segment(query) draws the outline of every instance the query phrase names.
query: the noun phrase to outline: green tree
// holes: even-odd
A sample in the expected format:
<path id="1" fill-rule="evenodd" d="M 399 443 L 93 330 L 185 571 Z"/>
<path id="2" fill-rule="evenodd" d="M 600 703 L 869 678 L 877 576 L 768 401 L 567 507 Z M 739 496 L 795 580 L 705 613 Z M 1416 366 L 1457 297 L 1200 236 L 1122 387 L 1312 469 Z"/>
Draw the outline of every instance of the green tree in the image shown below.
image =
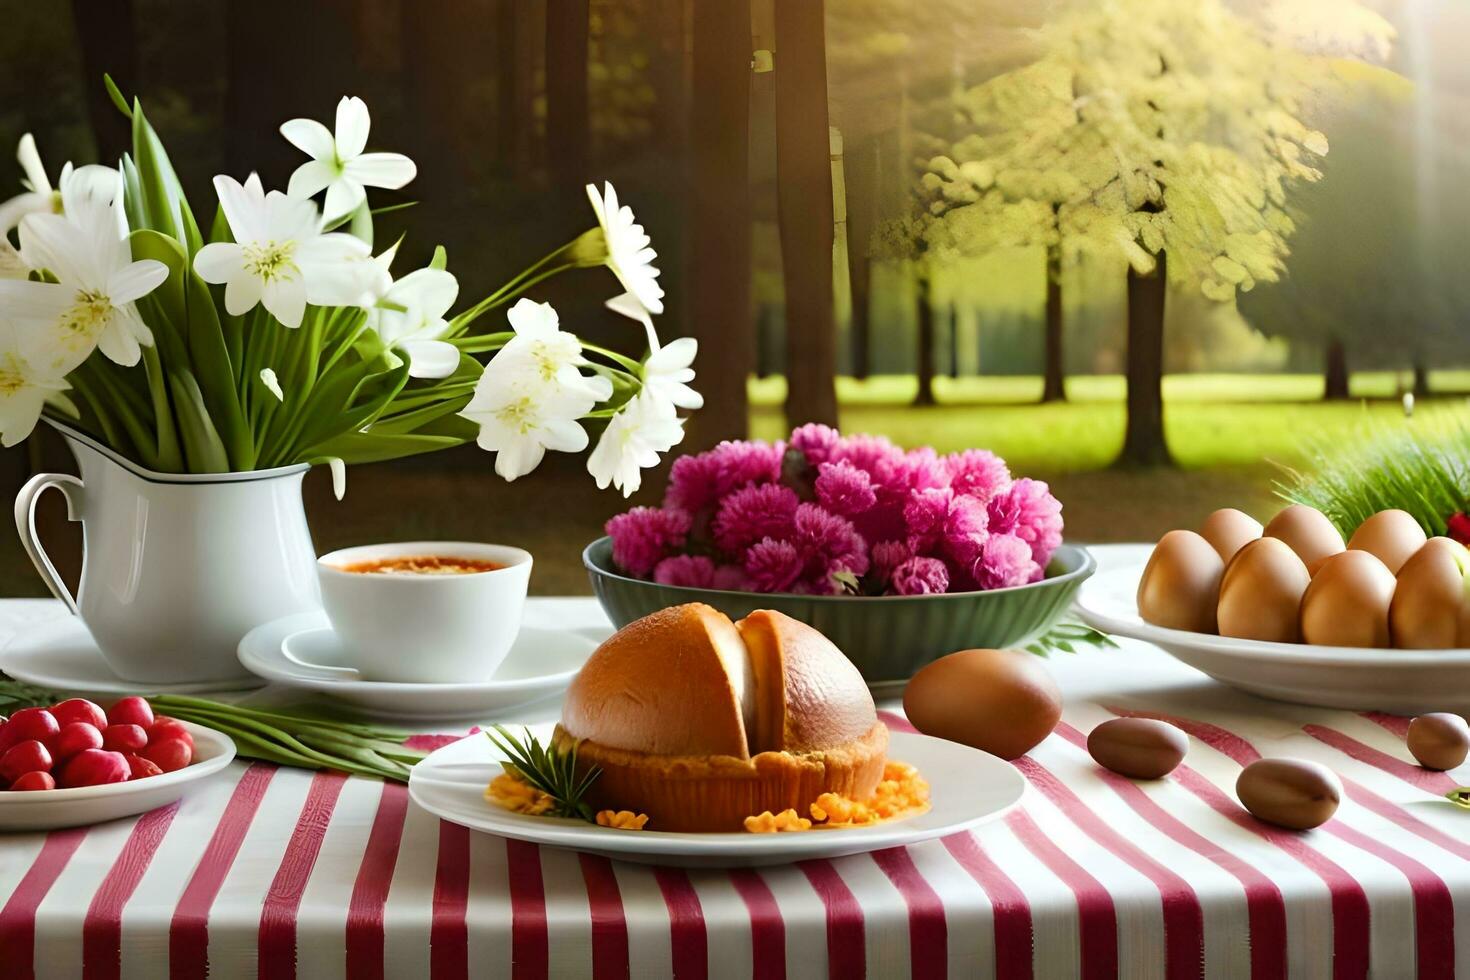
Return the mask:
<path id="1" fill-rule="evenodd" d="M 1043 30 L 1043 53 L 1035 62 L 972 90 L 962 103 L 972 129 L 932 163 L 923 185 L 932 218 L 924 233 L 926 240 L 964 241 L 963 234 L 935 229 L 955 220 L 983 228 L 979 248 L 1044 243 L 1057 271 L 1069 255 L 1124 259 L 1128 272 L 1128 421 L 1121 463 L 1166 464 L 1161 386 L 1166 290 L 1191 290 L 1219 303 L 1281 276 L 1295 224 L 1286 204 L 1293 186 L 1320 178 L 1315 161 L 1327 153 L 1327 139 L 1306 121 L 1309 101 L 1330 84 L 1337 61 L 1294 47 L 1271 7 L 1255 19 L 1234 12 L 1220 0 L 1117 0 L 1064 13 Z"/>

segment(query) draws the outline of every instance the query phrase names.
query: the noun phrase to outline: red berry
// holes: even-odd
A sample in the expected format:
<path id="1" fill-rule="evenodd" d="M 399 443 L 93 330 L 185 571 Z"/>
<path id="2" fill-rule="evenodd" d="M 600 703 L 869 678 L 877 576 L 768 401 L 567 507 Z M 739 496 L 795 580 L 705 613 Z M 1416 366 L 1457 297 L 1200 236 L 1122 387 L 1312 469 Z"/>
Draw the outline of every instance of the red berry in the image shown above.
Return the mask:
<path id="1" fill-rule="evenodd" d="M 148 733 L 141 727 L 135 724 L 112 724 L 102 731 L 103 742 L 101 747 L 109 750 L 135 754 L 148 744 Z"/>
<path id="2" fill-rule="evenodd" d="M 44 744 L 37 740 L 27 740 L 14 745 L 0 756 L 0 775 L 13 781 L 26 773 L 37 770 L 49 772 L 52 767 L 52 757 Z"/>
<path id="3" fill-rule="evenodd" d="M 132 779 L 138 779 L 162 774 L 163 770 L 154 762 L 135 754 L 127 754 L 126 758 L 130 769 Z"/>
<path id="4" fill-rule="evenodd" d="M 184 768 L 193 761 L 193 746 L 175 738 L 167 738 L 150 742 L 142 754 L 145 759 L 154 763 L 164 772 L 171 772 Z"/>
<path id="5" fill-rule="evenodd" d="M 59 784 L 64 787 L 80 787 L 122 782 L 130 777 L 131 771 L 126 759 L 121 753 L 97 749 L 88 749 L 76 755 L 61 768 Z"/>
<path id="6" fill-rule="evenodd" d="M 71 722 L 85 722 L 99 729 L 106 728 L 108 719 L 102 708 L 90 700 L 79 698 L 74 698 L 56 704 L 49 710 L 60 725 L 64 726 Z"/>
<path id="7" fill-rule="evenodd" d="M 149 744 L 167 740 L 176 740 L 184 742 L 191 750 L 194 744 L 192 736 L 183 723 L 171 718 L 159 718 L 148 729 L 148 738 Z"/>
<path id="8" fill-rule="evenodd" d="M 55 717 L 45 708 L 33 707 L 19 710 L 12 715 L 6 727 L 12 745 L 28 740 L 45 741 L 58 733 L 60 729 L 60 725 Z"/>
<path id="9" fill-rule="evenodd" d="M 73 721 L 65 724 L 57 735 L 48 741 L 47 745 L 51 752 L 53 759 L 58 762 L 69 758 L 84 750 L 102 748 L 104 741 L 103 734 L 96 726 L 84 721 Z"/>
<path id="10" fill-rule="evenodd" d="M 54 789 L 56 785 L 54 778 L 49 772 L 39 771 L 32 771 L 23 774 L 14 781 L 9 788 L 13 791 L 25 791 L 48 790 Z"/>
<path id="11" fill-rule="evenodd" d="M 107 715 L 108 721 L 113 724 L 134 724 L 146 729 L 154 723 L 155 716 L 148 701 L 140 696 L 129 696 L 120 699 L 112 705 Z"/>

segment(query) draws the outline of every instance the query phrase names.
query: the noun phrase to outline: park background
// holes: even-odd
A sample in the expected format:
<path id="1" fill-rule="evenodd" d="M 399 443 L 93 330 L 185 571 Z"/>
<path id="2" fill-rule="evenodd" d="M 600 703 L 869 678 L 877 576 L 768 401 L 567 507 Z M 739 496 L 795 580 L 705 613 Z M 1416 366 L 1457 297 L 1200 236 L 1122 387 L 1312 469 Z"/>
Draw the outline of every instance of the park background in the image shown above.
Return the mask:
<path id="1" fill-rule="evenodd" d="M 467 294 L 495 285 L 590 221 L 583 183 L 609 178 L 650 232 L 668 295 L 660 333 L 699 338 L 698 387 L 708 403 L 690 422 L 686 452 L 736 437 L 780 438 L 791 424 L 819 420 L 940 449 L 993 448 L 1019 473 L 1049 480 L 1064 504 L 1069 538 L 1086 541 L 1147 539 L 1229 504 L 1266 516 L 1281 472 L 1360 437 L 1370 428 L 1458 426 L 1470 387 L 1470 284 L 1466 278 L 1470 7 L 1457 0 L 1134 0 L 1011 3 L 994 0 L 251 0 L 0 0 L 0 199 L 20 189 L 11 147 L 32 131 L 48 164 L 116 161 L 129 136 L 100 83 L 104 71 L 145 102 L 189 193 L 202 194 L 212 176 L 258 167 L 267 186 L 283 186 L 298 157 L 276 130 L 289 117 L 327 118 L 342 94 L 362 95 L 373 112 L 373 147 L 409 152 L 420 174 L 399 196 L 414 206 L 408 265 L 444 244 Z M 536 474 L 508 486 L 474 445 L 450 452 L 353 469 L 345 500 L 333 501 L 326 473 L 308 477 L 308 509 L 318 548 L 410 538 L 493 540 L 526 546 L 537 555 L 536 592 L 587 592 L 577 553 L 626 502 L 596 490 L 578 458 L 550 458 Z M 589 338 L 629 342 L 628 325 L 600 307 L 606 284 L 571 276 L 547 285 L 564 325 Z M 13 493 L 32 471 L 70 467 L 66 452 L 51 434 L 0 454 L 0 493 Z M 0 535 L 0 593 L 40 594 L 41 588 L 13 535 Z M 43 532 L 76 568 L 81 535 L 48 499 Z M 383 216 L 385 241 L 409 222 L 401 213 Z M 634 502 L 659 496 L 659 471 Z"/>

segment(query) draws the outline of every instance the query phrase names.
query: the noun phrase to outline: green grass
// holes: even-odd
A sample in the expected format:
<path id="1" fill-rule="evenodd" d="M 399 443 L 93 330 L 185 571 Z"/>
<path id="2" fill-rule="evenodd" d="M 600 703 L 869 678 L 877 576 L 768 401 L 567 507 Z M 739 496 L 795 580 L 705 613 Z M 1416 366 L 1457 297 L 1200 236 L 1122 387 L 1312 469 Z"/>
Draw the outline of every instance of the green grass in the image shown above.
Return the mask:
<path id="1" fill-rule="evenodd" d="M 1068 381 L 1069 403 L 1034 404 L 1041 386 L 1038 377 L 940 379 L 936 384 L 937 406 L 916 409 L 909 404 L 916 388 L 912 377 L 887 376 L 861 381 L 838 379 L 844 430 L 883 433 L 903 445 L 933 445 L 942 452 L 981 446 L 1000 453 L 1019 471 L 1067 472 L 1108 466 L 1121 449 L 1124 423 L 1123 379 L 1116 376 L 1079 377 Z M 1421 400 L 1412 419 L 1405 419 L 1396 392 L 1406 376 L 1388 372 L 1354 375 L 1352 391 L 1361 401 L 1328 403 L 1320 401 L 1321 379 L 1311 375 L 1181 375 L 1165 378 L 1166 434 L 1176 460 L 1186 469 L 1258 465 L 1263 461 L 1299 462 L 1311 440 L 1356 438 L 1368 420 L 1386 426 L 1417 427 L 1465 414 L 1465 398 L 1451 395 Z M 777 377 L 752 382 L 752 435 L 773 440 L 785 434 L 781 407 L 785 381 Z M 1437 372 L 1430 381 L 1437 390 L 1470 391 L 1470 372 Z"/>

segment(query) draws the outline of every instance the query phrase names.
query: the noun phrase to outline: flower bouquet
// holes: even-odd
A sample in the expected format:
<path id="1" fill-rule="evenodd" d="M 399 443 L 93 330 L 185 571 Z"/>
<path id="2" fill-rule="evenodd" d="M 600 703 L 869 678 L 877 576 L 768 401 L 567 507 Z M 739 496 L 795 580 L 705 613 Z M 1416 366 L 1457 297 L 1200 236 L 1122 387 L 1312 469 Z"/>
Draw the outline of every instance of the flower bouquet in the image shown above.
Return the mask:
<path id="1" fill-rule="evenodd" d="M 1004 647 L 1028 642 L 1054 625 L 1093 563 L 1083 550 L 1062 544 L 1062 507 L 1044 482 L 1012 476 L 1003 459 L 982 449 L 941 456 L 929 448 L 905 451 L 881 436 L 840 434 L 824 425 L 797 428 L 785 442 L 727 442 L 709 452 L 681 457 L 673 465 L 662 506 L 635 508 L 607 522 L 608 537 L 590 545 L 585 556 L 597 592 L 618 625 L 675 602 L 705 601 L 734 617 L 758 608 L 777 608 L 822 630 L 858 664 L 870 681 L 902 680 L 933 658 L 967 647 Z"/>
<path id="2" fill-rule="evenodd" d="M 285 192 L 265 189 L 257 176 L 214 178 L 218 206 L 201 226 L 140 103 L 127 101 L 108 78 L 108 92 L 132 125 L 133 149 L 117 166 L 64 166 L 54 188 L 28 134 L 19 144 L 27 191 L 0 206 L 0 442 L 9 447 L 26 438 L 43 414 L 89 435 L 118 454 L 156 473 L 241 472 L 299 463 L 331 463 L 340 488 L 343 465 L 439 450 L 474 440 L 496 455 L 495 470 L 508 481 L 535 469 L 547 450 L 578 452 L 590 445 L 584 421 L 603 430 L 587 465 L 601 487 L 636 490 L 641 472 L 683 437 L 677 409 L 699 407 L 700 397 L 688 387 L 696 342 L 687 338 L 661 346 L 651 321 L 663 308 L 649 239 L 610 185 L 588 189 L 597 223 L 490 294 L 452 314 L 460 290 L 441 247 L 427 267 L 399 274 L 392 268 L 397 242 L 373 255 L 373 215 L 369 201 L 368 188 L 399 189 L 415 176 L 414 162 L 399 153 L 366 152 L 371 117 L 360 98 L 342 98 L 332 130 L 311 119 L 292 119 L 281 134 L 309 157 L 293 174 Z M 522 295 L 558 272 L 600 266 L 610 268 L 624 289 L 606 305 L 644 326 L 649 350 L 641 361 L 588 343 L 561 329 L 555 310 Z"/>

